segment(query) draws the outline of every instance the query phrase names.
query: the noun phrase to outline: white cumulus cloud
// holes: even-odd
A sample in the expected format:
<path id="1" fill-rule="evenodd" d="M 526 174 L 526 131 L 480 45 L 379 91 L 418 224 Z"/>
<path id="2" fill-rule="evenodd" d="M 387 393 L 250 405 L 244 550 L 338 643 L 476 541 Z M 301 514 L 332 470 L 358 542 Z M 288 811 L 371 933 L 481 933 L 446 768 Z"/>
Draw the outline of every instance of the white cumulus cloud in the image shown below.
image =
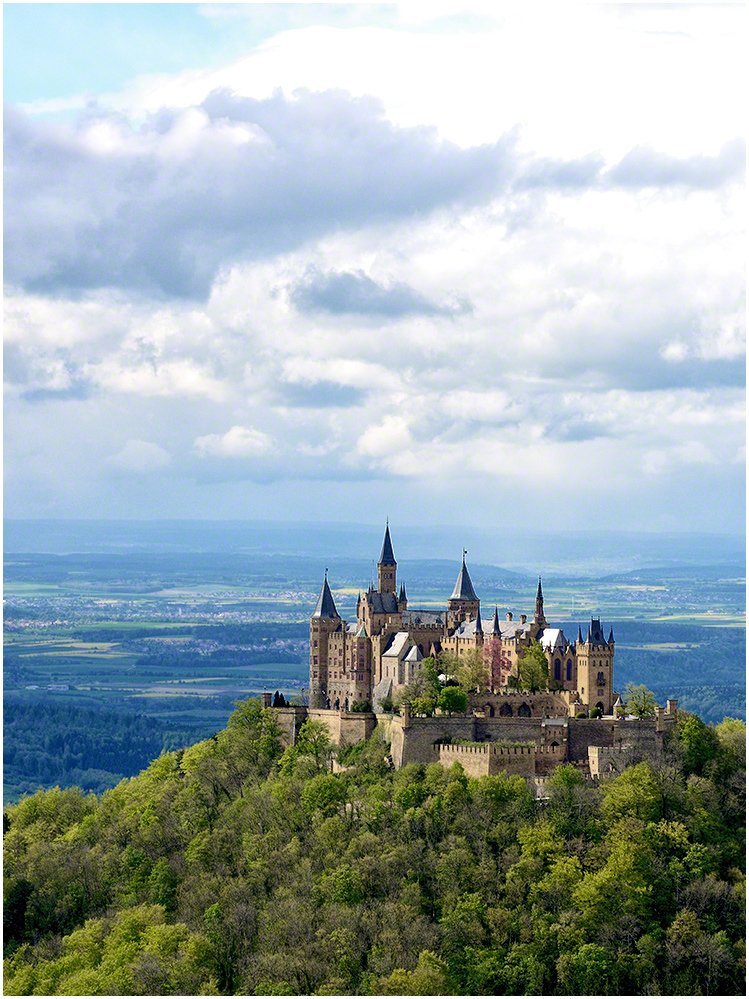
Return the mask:
<path id="1" fill-rule="evenodd" d="M 197 438 L 194 443 L 194 450 L 201 457 L 243 458 L 264 455 L 270 452 L 273 447 L 273 441 L 271 437 L 263 432 L 252 427 L 246 427 L 235 425 L 223 435 L 215 434 L 205 435 Z"/>

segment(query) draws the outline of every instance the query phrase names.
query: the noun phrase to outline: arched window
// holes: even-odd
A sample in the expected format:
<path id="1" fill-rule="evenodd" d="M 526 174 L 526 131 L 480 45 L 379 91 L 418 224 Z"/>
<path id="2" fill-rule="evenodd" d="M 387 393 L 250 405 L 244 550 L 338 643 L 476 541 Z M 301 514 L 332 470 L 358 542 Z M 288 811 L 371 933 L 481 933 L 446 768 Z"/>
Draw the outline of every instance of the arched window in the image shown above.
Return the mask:
<path id="1" fill-rule="evenodd" d="M 554 681 L 561 681 L 561 663 L 559 659 L 554 659 Z"/>
<path id="2" fill-rule="evenodd" d="M 566 665 L 566 677 L 567 681 L 572 681 L 572 663 L 571 659 L 568 659 Z"/>
<path id="3" fill-rule="evenodd" d="M 531 708 L 526 704 L 528 703 L 523 703 L 518 709 L 518 717 L 531 717 Z"/>
<path id="4" fill-rule="evenodd" d="M 605 684 L 605 677 L 603 671 L 599 671 L 597 675 L 597 685 L 600 687 Z"/>
<path id="5" fill-rule="evenodd" d="M 512 716 L 513 713 L 512 708 L 509 704 L 505 703 L 501 705 L 499 713 L 501 717 L 505 717 Z"/>

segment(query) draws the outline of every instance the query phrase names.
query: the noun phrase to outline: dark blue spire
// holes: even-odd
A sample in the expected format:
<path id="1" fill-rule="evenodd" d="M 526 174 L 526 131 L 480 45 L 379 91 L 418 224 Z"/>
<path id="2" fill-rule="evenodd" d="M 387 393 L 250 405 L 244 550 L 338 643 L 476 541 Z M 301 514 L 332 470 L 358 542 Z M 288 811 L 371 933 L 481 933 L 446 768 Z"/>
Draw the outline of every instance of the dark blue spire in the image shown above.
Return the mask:
<path id="1" fill-rule="evenodd" d="M 465 562 L 465 557 L 466 553 L 464 550 L 461 569 L 453 592 L 449 599 L 454 600 L 477 601 L 478 599 L 474 590 Z"/>
<path id="2" fill-rule="evenodd" d="M 378 565 L 397 565 L 394 555 L 389 530 L 389 523 L 386 523 L 386 529 L 381 552 Z"/>
<path id="3" fill-rule="evenodd" d="M 324 581 L 315 609 L 312 615 L 313 618 L 339 618 L 328 582 L 327 577 L 327 571 L 326 569 Z"/>
<path id="4" fill-rule="evenodd" d="M 492 634 L 496 636 L 497 635 L 501 635 L 501 631 L 499 623 L 497 606 L 495 604 L 495 609 L 493 617 L 492 626 Z"/>

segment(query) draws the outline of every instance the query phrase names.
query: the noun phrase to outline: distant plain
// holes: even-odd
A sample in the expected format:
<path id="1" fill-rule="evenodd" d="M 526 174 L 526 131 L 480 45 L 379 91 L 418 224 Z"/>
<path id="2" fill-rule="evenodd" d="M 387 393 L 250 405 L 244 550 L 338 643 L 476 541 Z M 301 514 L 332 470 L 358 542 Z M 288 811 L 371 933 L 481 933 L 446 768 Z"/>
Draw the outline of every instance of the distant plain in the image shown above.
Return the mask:
<path id="1" fill-rule="evenodd" d="M 381 541 L 379 528 L 259 524 L 51 522 L 13 522 L 5 527 L 4 700 L 6 723 L 23 711 L 10 753 L 6 735 L 5 800 L 32 789 L 44 776 L 34 744 L 34 717 L 42 727 L 53 706 L 148 717 L 163 736 L 161 747 L 198 740 L 225 726 L 234 701 L 266 690 L 303 700 L 308 679 L 308 621 L 326 568 L 341 617 L 354 618 L 357 593 L 369 584 Z M 638 536 L 610 534 L 548 538 L 540 534 L 511 540 L 473 536 L 468 562 L 485 618 L 495 611 L 532 614 L 538 574 L 543 574 L 546 618 L 574 639 L 593 615 L 614 628 L 616 642 L 615 685 L 621 691 L 629 680 L 648 685 L 662 702 L 669 695 L 710 722 L 745 716 L 745 579 L 743 538 L 725 535 Z M 444 607 L 459 567 L 458 558 L 414 558 L 416 550 L 429 555 L 428 534 L 440 555 L 469 531 L 393 529 L 399 580 L 405 582 L 410 607 Z M 98 790 L 132 774 L 116 769 L 88 782 Z M 68 768 L 86 783 L 83 749 Z M 502 549 L 508 560 L 492 564 Z"/>

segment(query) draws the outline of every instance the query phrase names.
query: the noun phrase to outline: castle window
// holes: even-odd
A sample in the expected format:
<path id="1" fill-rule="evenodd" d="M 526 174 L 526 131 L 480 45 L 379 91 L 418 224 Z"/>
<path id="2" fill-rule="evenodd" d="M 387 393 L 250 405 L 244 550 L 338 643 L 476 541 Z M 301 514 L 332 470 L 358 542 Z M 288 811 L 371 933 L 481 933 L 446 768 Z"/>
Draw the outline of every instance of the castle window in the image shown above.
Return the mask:
<path id="1" fill-rule="evenodd" d="M 318 664 L 318 658 L 319 657 L 315 656 L 313 658 L 313 664 L 316 665 Z"/>
<path id="2" fill-rule="evenodd" d="M 566 675 L 567 681 L 572 681 L 572 661 L 568 659 L 566 665 Z"/>
<path id="3" fill-rule="evenodd" d="M 561 663 L 559 659 L 555 659 L 554 664 L 554 677 L 555 681 L 561 681 Z"/>
<path id="4" fill-rule="evenodd" d="M 605 681 L 604 672 L 600 671 L 597 675 L 597 685 L 600 687 L 604 685 Z"/>

